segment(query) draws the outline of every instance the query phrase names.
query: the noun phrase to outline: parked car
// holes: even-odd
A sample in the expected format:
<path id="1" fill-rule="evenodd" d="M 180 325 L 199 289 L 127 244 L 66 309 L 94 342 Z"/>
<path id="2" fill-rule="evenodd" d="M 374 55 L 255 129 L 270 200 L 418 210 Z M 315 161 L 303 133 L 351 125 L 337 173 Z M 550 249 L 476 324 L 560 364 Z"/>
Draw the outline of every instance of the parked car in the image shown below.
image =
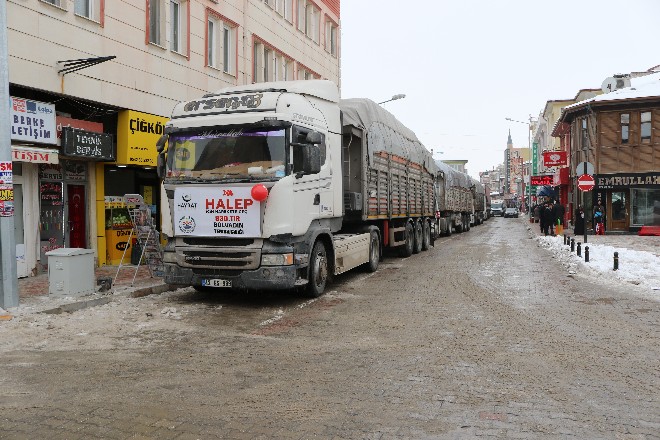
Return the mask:
<path id="1" fill-rule="evenodd" d="M 503 215 L 505 218 L 508 217 L 513 217 L 517 218 L 519 217 L 519 213 L 518 208 L 514 207 L 509 207 L 507 208 L 506 208 Z"/>
<path id="2" fill-rule="evenodd" d="M 491 204 L 491 216 L 503 216 L 504 214 L 504 206 L 502 202 L 494 202 L 492 203 Z"/>

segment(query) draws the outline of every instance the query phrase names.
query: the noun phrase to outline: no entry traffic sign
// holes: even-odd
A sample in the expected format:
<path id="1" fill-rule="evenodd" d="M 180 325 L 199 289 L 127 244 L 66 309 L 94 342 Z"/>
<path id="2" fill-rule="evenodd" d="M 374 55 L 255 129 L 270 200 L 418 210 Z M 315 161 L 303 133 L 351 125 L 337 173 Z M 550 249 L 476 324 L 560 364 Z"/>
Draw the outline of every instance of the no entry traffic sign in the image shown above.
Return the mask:
<path id="1" fill-rule="evenodd" d="M 584 174 L 578 177 L 578 188 L 582 191 L 588 191 L 592 190 L 595 186 L 595 181 L 592 175 L 588 174 Z"/>

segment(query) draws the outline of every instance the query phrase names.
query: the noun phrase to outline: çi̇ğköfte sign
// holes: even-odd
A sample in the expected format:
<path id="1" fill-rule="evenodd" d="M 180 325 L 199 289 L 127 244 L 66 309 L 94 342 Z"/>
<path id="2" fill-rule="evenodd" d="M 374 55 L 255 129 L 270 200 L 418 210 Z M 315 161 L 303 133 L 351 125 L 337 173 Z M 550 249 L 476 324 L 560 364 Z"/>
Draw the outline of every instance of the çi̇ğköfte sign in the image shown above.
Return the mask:
<path id="1" fill-rule="evenodd" d="M 176 234 L 180 236 L 228 236 L 257 237 L 261 236 L 260 223 L 260 203 L 251 197 L 251 187 L 210 188 L 206 187 L 175 188 L 174 205 L 174 214 Z"/>
<path id="2" fill-rule="evenodd" d="M 51 104 L 19 98 L 11 97 L 10 119 L 11 129 L 11 139 L 23 141 L 50 144 L 57 144 L 57 140 L 55 118 L 55 106 Z"/>

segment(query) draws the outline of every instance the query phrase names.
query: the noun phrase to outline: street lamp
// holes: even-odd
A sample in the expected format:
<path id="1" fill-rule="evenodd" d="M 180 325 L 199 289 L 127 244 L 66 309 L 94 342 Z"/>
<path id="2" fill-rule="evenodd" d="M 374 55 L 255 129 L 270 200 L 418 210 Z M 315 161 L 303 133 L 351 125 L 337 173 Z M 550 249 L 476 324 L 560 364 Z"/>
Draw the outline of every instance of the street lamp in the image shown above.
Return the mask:
<path id="1" fill-rule="evenodd" d="M 405 98 L 407 96 L 404 94 L 395 94 L 389 99 L 385 101 L 377 103 L 380 104 L 384 104 L 384 103 Z"/>

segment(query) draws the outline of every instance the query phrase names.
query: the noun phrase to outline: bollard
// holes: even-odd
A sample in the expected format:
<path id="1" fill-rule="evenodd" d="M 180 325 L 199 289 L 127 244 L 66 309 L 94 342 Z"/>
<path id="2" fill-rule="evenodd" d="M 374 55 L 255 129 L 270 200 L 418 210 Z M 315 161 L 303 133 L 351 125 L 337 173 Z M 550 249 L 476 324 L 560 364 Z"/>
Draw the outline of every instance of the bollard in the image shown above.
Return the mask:
<path id="1" fill-rule="evenodd" d="M 585 246 L 584 259 L 585 262 L 589 262 L 589 246 Z"/>
<path id="2" fill-rule="evenodd" d="M 581 257 L 581 242 L 578 242 L 577 245 L 577 256 Z"/>
<path id="3" fill-rule="evenodd" d="M 613 270 L 618 270 L 619 266 L 619 259 L 618 252 L 614 252 L 614 265 Z"/>
<path id="4" fill-rule="evenodd" d="M 567 234 L 564 234 L 563 237 L 564 245 L 568 244 L 567 243 Z"/>
<path id="5" fill-rule="evenodd" d="M 571 239 L 570 236 L 567 235 L 566 238 L 566 243 L 564 243 L 568 246 L 570 246 Z"/>
<path id="6" fill-rule="evenodd" d="M 574 238 L 571 238 L 570 247 L 571 245 L 571 252 L 574 252 L 575 248 L 575 242 Z"/>

